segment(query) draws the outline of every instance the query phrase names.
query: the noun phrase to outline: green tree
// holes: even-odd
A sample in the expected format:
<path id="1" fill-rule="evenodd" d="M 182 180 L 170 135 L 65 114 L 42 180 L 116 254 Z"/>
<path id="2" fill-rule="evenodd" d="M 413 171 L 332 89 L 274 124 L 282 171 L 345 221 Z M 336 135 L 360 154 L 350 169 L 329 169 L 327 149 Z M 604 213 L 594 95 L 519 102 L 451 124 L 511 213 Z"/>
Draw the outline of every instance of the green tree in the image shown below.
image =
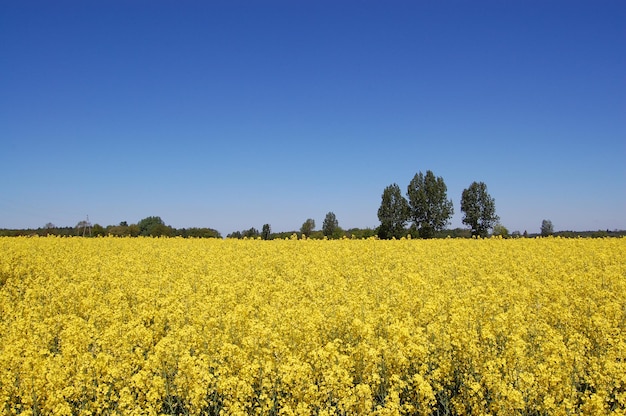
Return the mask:
<path id="1" fill-rule="evenodd" d="M 141 230 L 138 224 L 130 224 L 128 227 L 128 232 L 131 237 L 137 237 L 140 235 L 141 231 Z"/>
<path id="2" fill-rule="evenodd" d="M 367 228 L 362 229 L 358 228 L 352 228 L 345 231 L 345 235 L 350 238 L 359 239 L 366 239 L 377 235 L 377 229 Z"/>
<path id="3" fill-rule="evenodd" d="M 314 220 L 309 218 L 305 221 L 300 229 L 301 234 L 304 236 L 309 237 L 315 228 L 315 222 Z"/>
<path id="4" fill-rule="evenodd" d="M 323 222 L 322 229 L 324 236 L 329 237 L 334 237 L 335 233 L 339 226 L 336 216 L 333 212 L 328 212 L 325 217 Z"/>
<path id="5" fill-rule="evenodd" d="M 104 236 L 106 235 L 106 231 L 104 227 L 97 223 L 93 225 L 92 230 L 92 235 L 95 236 Z"/>
<path id="6" fill-rule="evenodd" d="M 263 240 L 270 240 L 271 236 L 271 228 L 269 224 L 264 224 L 262 228 L 261 236 Z"/>
<path id="7" fill-rule="evenodd" d="M 173 231 L 171 227 L 167 226 L 161 218 L 157 216 L 151 216 L 145 218 L 138 222 L 139 232 L 140 236 L 170 236 Z"/>
<path id="8" fill-rule="evenodd" d="M 409 184 L 407 192 L 408 200 L 410 211 L 410 218 L 413 222 L 413 226 L 418 230 L 420 238 L 432 238 L 436 232 L 442 230 L 448 223 L 454 211 L 452 201 L 447 199 L 447 188 L 442 177 L 435 177 L 432 171 L 428 170 L 424 176 L 421 172 L 416 174 Z"/>
<path id="9" fill-rule="evenodd" d="M 260 236 L 260 234 L 258 230 L 256 228 L 252 227 L 251 228 L 242 232 L 242 237 L 252 238 L 256 238 Z"/>
<path id="10" fill-rule="evenodd" d="M 156 224 L 151 230 L 149 235 L 154 237 L 163 236 L 169 237 L 173 235 L 175 230 L 171 227 L 167 225 L 163 224 Z"/>
<path id="11" fill-rule="evenodd" d="M 493 228 L 493 235 L 496 236 L 501 236 L 505 238 L 509 237 L 509 232 L 507 228 L 503 225 L 498 223 Z"/>
<path id="12" fill-rule="evenodd" d="M 203 228 L 193 227 L 191 228 L 184 228 L 175 230 L 175 235 L 180 236 L 186 238 L 221 238 L 221 234 L 217 230 L 209 228 Z"/>
<path id="13" fill-rule="evenodd" d="M 378 231 L 378 236 L 382 239 L 399 238 L 405 235 L 406 231 L 405 227 L 409 217 L 409 206 L 407 201 L 403 196 L 398 185 L 394 183 L 384 189 L 381 199 L 382 201 L 377 213 L 380 224 Z"/>
<path id="14" fill-rule="evenodd" d="M 545 220 L 545 218 L 542 222 L 541 227 L 541 235 L 545 237 L 546 236 L 552 235 L 554 232 L 553 225 L 551 221 L 549 220 Z"/>
<path id="15" fill-rule="evenodd" d="M 495 212 L 495 200 L 488 194 L 486 184 L 482 182 L 473 182 L 468 188 L 463 190 L 461 200 L 461 210 L 464 214 L 462 222 L 471 227 L 472 235 L 477 236 L 486 237 L 490 228 L 491 229 L 498 223 L 499 219 Z"/>
<path id="16" fill-rule="evenodd" d="M 130 227 L 127 225 L 120 225 L 116 226 L 107 226 L 106 230 L 107 234 L 108 234 L 121 237 L 122 236 L 131 236 Z M 137 224 L 134 226 L 138 228 Z"/>

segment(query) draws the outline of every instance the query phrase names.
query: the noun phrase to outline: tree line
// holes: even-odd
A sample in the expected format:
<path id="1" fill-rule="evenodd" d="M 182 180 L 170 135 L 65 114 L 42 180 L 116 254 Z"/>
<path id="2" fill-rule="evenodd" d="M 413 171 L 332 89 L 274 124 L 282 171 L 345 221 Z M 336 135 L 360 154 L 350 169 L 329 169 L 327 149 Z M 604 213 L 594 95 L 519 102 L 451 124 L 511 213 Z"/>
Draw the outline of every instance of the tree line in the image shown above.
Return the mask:
<path id="1" fill-rule="evenodd" d="M 495 207 L 495 199 L 489 194 L 485 183 L 473 181 L 461 194 L 460 208 L 463 215 L 462 222 L 470 228 L 446 229 L 455 210 L 452 201 L 447 195 L 447 187 L 442 177 L 437 177 L 429 169 L 425 174 L 418 172 L 409 183 L 405 197 L 396 182 L 385 188 L 381 196 L 381 203 L 377 213 L 380 224 L 377 228 L 354 228 L 345 230 L 340 227 L 337 217 L 332 211 L 327 213 L 324 219 L 321 230 L 316 230 L 315 219 L 307 218 L 298 231 L 272 232 L 270 224 L 263 224 L 260 231 L 254 227 L 228 234 L 226 238 L 247 238 L 268 240 L 279 238 L 303 237 L 316 239 L 365 238 L 376 236 L 381 239 L 397 239 L 409 236 L 417 238 L 435 238 L 454 237 L 458 238 L 485 237 L 490 234 L 505 237 L 528 237 L 543 236 L 590 237 L 621 236 L 626 235 L 626 231 L 591 231 L 581 232 L 567 231 L 555 232 L 551 221 L 544 219 L 541 224 L 540 234 L 531 234 L 515 231 L 510 234 L 507 228 L 500 224 Z M 168 225 L 158 216 L 149 216 L 134 224 L 129 224 L 125 221 L 118 224 L 104 227 L 97 224 L 92 226 L 86 221 L 81 221 L 74 227 L 57 227 L 49 223 L 39 229 L 16 230 L 0 229 L 0 236 L 36 235 L 83 236 L 104 236 L 108 235 L 124 237 L 150 236 L 155 237 L 159 236 L 192 238 L 223 238 L 217 230 L 210 228 L 185 228 L 177 229 Z"/>
<path id="2" fill-rule="evenodd" d="M 508 236 L 508 231 L 498 223 L 499 218 L 496 214 L 494 198 L 489 195 L 486 185 L 482 182 L 474 182 L 461 194 L 461 210 L 463 214 L 462 222 L 469 226 L 469 230 L 458 229 L 454 230 L 445 230 L 454 212 L 453 202 L 447 197 L 447 187 L 442 177 L 437 177 L 429 169 L 425 174 L 418 172 L 409 183 L 405 198 L 396 182 L 387 186 L 382 193 L 380 206 L 377 213 L 380 224 L 377 229 L 353 230 L 346 232 L 340 227 L 336 216 L 332 211 L 327 213 L 320 231 L 315 232 L 316 222 L 310 218 L 303 223 L 299 231 L 286 234 L 312 238 L 323 238 L 334 239 L 346 237 L 365 238 L 375 235 L 382 239 L 402 238 L 408 235 L 421 238 L 430 238 L 446 236 L 463 237 L 479 236 L 486 237 L 493 228 L 495 233 Z M 271 234 L 269 224 L 265 224 L 261 232 L 254 228 L 229 234 L 226 238 L 256 238 L 269 239 L 277 236 Z"/>
<path id="3" fill-rule="evenodd" d="M 222 238 L 221 234 L 217 230 L 210 228 L 200 228 L 198 227 L 177 229 L 168 225 L 158 216 L 149 216 L 136 223 L 128 224 L 125 220 L 116 225 L 109 225 L 105 227 L 98 224 L 92 225 L 85 221 L 79 221 L 75 227 L 58 227 L 51 223 L 46 224 L 44 227 L 36 229 L 4 229 L 0 230 L 0 236 L 32 236 L 36 235 L 43 236 L 49 235 L 66 236 L 84 236 L 94 237 L 111 235 L 121 237 L 129 237 L 148 236 L 157 237 L 164 236 L 168 237 L 201 238 Z"/>
<path id="4" fill-rule="evenodd" d="M 332 212 L 328 212 L 325 217 L 321 230 L 316 230 L 316 224 L 314 219 L 310 218 L 306 219 L 299 230 L 278 232 L 276 233 L 272 232 L 270 224 L 264 224 L 260 232 L 255 227 L 241 231 L 236 231 L 227 235 L 226 238 L 249 238 L 266 240 L 290 238 L 295 235 L 297 238 L 324 239 L 356 238 L 359 239 L 372 237 L 377 235 L 377 229 L 367 228 L 353 228 L 345 230 L 340 227 L 336 215 Z"/>

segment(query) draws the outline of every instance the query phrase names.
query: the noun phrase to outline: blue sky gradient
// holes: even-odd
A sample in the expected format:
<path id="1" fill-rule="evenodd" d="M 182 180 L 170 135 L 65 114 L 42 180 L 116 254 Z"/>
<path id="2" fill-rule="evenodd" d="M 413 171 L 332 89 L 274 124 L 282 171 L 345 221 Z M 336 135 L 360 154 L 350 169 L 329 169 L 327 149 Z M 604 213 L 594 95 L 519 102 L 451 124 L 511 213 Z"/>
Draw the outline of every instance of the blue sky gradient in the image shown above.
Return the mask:
<path id="1" fill-rule="evenodd" d="M 510 230 L 538 232 L 543 219 L 551 219 L 556 230 L 626 229 L 626 3 L 622 1 L 333 1 L 182 1 L 58 1 L 3 2 L 0 6 L 0 122 L 1 228 L 38 228 L 49 222 L 71 227 L 89 215 L 91 222 L 106 225 L 157 215 L 172 227 L 212 227 L 225 234 L 270 223 L 273 231 L 297 230 L 307 218 L 314 218 L 319 229 L 326 213 L 333 210 L 342 228 L 378 226 L 377 212 L 384 187 L 395 182 L 404 190 L 416 172 L 430 170 L 445 179 L 455 210 L 450 227 L 461 227 L 460 196 L 473 180 L 486 182 L 502 223 Z"/>

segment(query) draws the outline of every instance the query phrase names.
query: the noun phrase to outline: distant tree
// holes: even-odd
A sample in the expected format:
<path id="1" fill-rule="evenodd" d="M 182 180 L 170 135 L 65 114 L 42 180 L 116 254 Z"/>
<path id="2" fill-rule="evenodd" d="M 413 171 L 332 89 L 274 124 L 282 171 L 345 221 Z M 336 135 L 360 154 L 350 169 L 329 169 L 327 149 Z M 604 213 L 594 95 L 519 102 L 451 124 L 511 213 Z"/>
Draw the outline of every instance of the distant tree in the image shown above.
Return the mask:
<path id="1" fill-rule="evenodd" d="M 264 224 L 262 228 L 261 236 L 263 240 L 270 240 L 271 236 L 271 228 L 269 224 Z"/>
<path id="2" fill-rule="evenodd" d="M 57 228 L 53 223 L 49 222 L 45 224 L 44 228 L 47 229 L 53 229 Z"/>
<path id="3" fill-rule="evenodd" d="M 95 223 L 92 227 L 92 236 L 96 237 L 99 236 L 104 236 L 106 235 L 106 231 L 104 227 L 100 226 L 102 225 Z"/>
<path id="4" fill-rule="evenodd" d="M 119 226 L 127 227 L 128 225 L 127 221 L 121 221 L 119 224 Z"/>
<path id="5" fill-rule="evenodd" d="M 458 227 L 453 229 L 444 230 L 440 233 L 442 237 L 461 238 L 471 238 L 472 234 L 470 229 Z"/>
<path id="6" fill-rule="evenodd" d="M 257 229 L 253 227 L 251 227 L 251 228 L 242 232 L 242 236 L 248 238 L 256 238 L 260 236 L 261 235 Z"/>
<path id="7" fill-rule="evenodd" d="M 175 230 L 175 235 L 180 236 L 186 238 L 222 238 L 220 233 L 217 230 L 209 228 L 197 228 L 193 227 L 191 228 L 187 228 L 179 229 Z"/>
<path id="8" fill-rule="evenodd" d="M 377 213 L 380 224 L 378 231 L 379 238 L 384 239 L 399 238 L 405 235 L 406 231 L 405 227 L 409 217 L 409 206 L 407 200 L 403 197 L 398 185 L 394 183 L 384 189 L 381 199 L 381 204 Z"/>
<path id="9" fill-rule="evenodd" d="M 377 235 L 377 229 L 367 228 L 362 229 L 358 228 L 352 228 L 347 230 L 346 229 L 345 233 L 348 237 L 356 239 L 364 239 L 372 237 Z"/>
<path id="10" fill-rule="evenodd" d="M 158 225 L 165 225 L 163 220 L 158 216 L 149 216 L 139 221 L 137 225 L 139 226 L 140 231 L 140 235 L 145 236 L 149 236 L 154 229 Z"/>
<path id="11" fill-rule="evenodd" d="M 308 238 L 313 239 L 322 239 L 327 238 L 323 233 L 322 229 L 318 230 L 312 231 Z M 335 238 L 340 238 L 338 237 L 332 237 Z"/>
<path id="12" fill-rule="evenodd" d="M 545 218 L 542 222 L 541 227 L 541 235 L 545 237 L 546 236 L 552 235 L 554 232 L 553 225 L 551 221 L 549 220 L 545 220 Z"/>
<path id="13" fill-rule="evenodd" d="M 322 228 L 323 235 L 327 237 L 333 237 L 336 230 L 339 226 L 336 216 L 333 212 L 328 212 L 325 217 Z"/>
<path id="14" fill-rule="evenodd" d="M 425 175 L 420 172 L 415 175 L 408 186 L 407 193 L 411 219 L 414 227 L 419 232 L 419 236 L 423 238 L 432 238 L 437 231 L 441 230 L 448 224 L 450 219 L 454 212 L 452 201 L 447 199 L 447 188 L 442 177 L 435 177 L 432 171 L 428 170 Z"/>
<path id="15" fill-rule="evenodd" d="M 495 212 L 495 200 L 488 194 L 486 185 L 482 182 L 473 182 L 468 188 L 463 190 L 461 200 L 461 210 L 464 214 L 462 222 L 471 227 L 473 236 L 479 236 L 483 237 L 487 236 L 489 229 L 493 228 L 498 223 L 499 219 Z"/>
<path id="16" fill-rule="evenodd" d="M 156 224 L 151 230 L 149 235 L 152 236 L 157 237 L 161 236 L 168 237 L 173 236 L 175 231 L 173 228 L 167 225 L 163 224 Z"/>
<path id="17" fill-rule="evenodd" d="M 234 231 L 236 232 L 229 233 L 227 236 L 227 238 L 239 239 L 243 238 L 242 233 L 239 231 Z"/>
<path id="18" fill-rule="evenodd" d="M 522 236 L 525 238 L 529 237 L 528 236 L 528 233 L 526 229 L 525 231 L 524 231 Z"/>
<path id="19" fill-rule="evenodd" d="M 151 216 L 143 219 L 138 223 L 140 235 L 145 236 L 169 236 L 173 234 L 172 228 L 166 225 L 160 217 L 156 216 Z"/>
<path id="20" fill-rule="evenodd" d="M 120 237 L 125 236 L 129 236 L 131 235 L 130 231 L 129 226 L 124 226 L 120 224 L 121 225 L 115 226 L 111 226 L 107 227 L 107 233 L 113 236 L 117 236 Z"/>
<path id="21" fill-rule="evenodd" d="M 141 230 L 138 224 L 132 224 L 128 226 L 128 232 L 131 237 L 138 237 L 140 234 Z"/>
<path id="22" fill-rule="evenodd" d="M 509 232 L 507 228 L 501 224 L 497 223 L 493 228 L 493 235 L 496 236 L 509 237 Z"/>
<path id="23" fill-rule="evenodd" d="M 301 234 L 307 237 L 309 237 L 315 228 L 315 222 L 314 220 L 309 218 L 303 224 L 300 230 Z"/>

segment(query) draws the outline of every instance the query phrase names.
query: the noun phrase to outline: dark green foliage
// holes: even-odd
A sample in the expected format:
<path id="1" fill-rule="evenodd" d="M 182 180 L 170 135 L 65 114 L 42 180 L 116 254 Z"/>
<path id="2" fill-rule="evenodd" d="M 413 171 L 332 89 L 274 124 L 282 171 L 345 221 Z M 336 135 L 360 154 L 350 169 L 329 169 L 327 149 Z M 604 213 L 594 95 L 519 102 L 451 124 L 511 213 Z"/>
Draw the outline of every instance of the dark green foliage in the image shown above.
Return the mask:
<path id="1" fill-rule="evenodd" d="M 455 228 L 453 229 L 449 229 L 438 231 L 435 238 L 471 238 L 472 234 L 471 235 L 471 230 L 464 228 Z"/>
<path id="2" fill-rule="evenodd" d="M 106 230 L 107 235 L 111 234 L 110 235 L 122 237 L 136 237 L 140 235 L 141 230 L 138 224 L 132 224 L 128 226 L 126 222 L 122 222 L 117 226 L 108 226 Z"/>
<path id="3" fill-rule="evenodd" d="M 498 223 L 493 228 L 493 233 L 491 233 L 495 236 L 500 236 L 504 238 L 508 238 L 509 236 L 509 232 L 507 228 L 503 225 Z"/>
<path id="4" fill-rule="evenodd" d="M 324 236 L 331 238 L 335 237 L 335 233 L 339 227 L 337 218 L 333 212 L 328 212 L 323 222 L 322 231 Z"/>
<path id="5" fill-rule="evenodd" d="M 256 238 L 260 236 L 260 233 L 256 228 L 252 227 L 251 228 L 242 232 L 242 236 L 248 238 Z"/>
<path id="6" fill-rule="evenodd" d="M 158 216 L 151 216 L 143 219 L 138 222 L 141 237 L 142 236 L 171 236 L 173 232 L 172 228 L 166 225 L 162 219 Z"/>
<path id="7" fill-rule="evenodd" d="M 309 218 L 303 224 L 300 230 L 301 234 L 307 237 L 309 237 L 315 228 L 315 222 L 314 220 Z"/>
<path id="8" fill-rule="evenodd" d="M 434 237 L 436 232 L 442 230 L 448 224 L 450 219 L 454 212 L 452 201 L 447 199 L 447 188 L 442 177 L 435 177 L 432 171 L 428 170 L 425 176 L 420 172 L 415 175 L 408 186 L 407 193 L 410 212 L 410 218 L 413 222 L 413 227 L 418 231 L 420 238 L 430 238 Z"/>
<path id="9" fill-rule="evenodd" d="M 541 227 L 541 235 L 545 237 L 554 234 L 553 223 L 549 220 L 545 220 L 545 218 L 542 222 Z"/>
<path id="10" fill-rule="evenodd" d="M 399 238 L 405 235 L 406 231 L 405 227 L 409 217 L 409 207 L 408 203 L 402 194 L 398 185 L 394 183 L 384 189 L 381 199 L 382 199 L 380 207 L 378 211 L 378 217 L 380 224 L 378 231 L 379 238 L 384 239 Z"/>
<path id="11" fill-rule="evenodd" d="M 246 230 L 233 232 L 227 235 L 227 238 L 233 238 L 237 239 L 248 238 L 257 238 L 261 236 L 261 234 L 256 228 L 252 227 L 251 228 Z"/>
<path id="12" fill-rule="evenodd" d="M 216 230 L 209 228 L 184 228 L 175 230 L 174 235 L 179 236 L 186 238 L 222 238 L 220 233 Z"/>
<path id="13" fill-rule="evenodd" d="M 471 227 L 473 237 L 474 236 L 487 237 L 489 229 L 493 228 L 498 223 L 499 218 L 495 213 L 495 200 L 488 194 L 486 185 L 482 182 L 473 182 L 468 188 L 463 190 L 461 201 L 461 210 L 464 214 L 462 222 Z"/>
<path id="14" fill-rule="evenodd" d="M 269 224 L 264 224 L 262 228 L 261 236 L 263 240 L 270 240 L 271 238 L 271 228 Z"/>
<path id="15" fill-rule="evenodd" d="M 91 231 L 91 235 L 95 237 L 100 236 L 104 236 L 107 234 L 105 228 L 98 224 L 94 224 Z"/>
<path id="16" fill-rule="evenodd" d="M 358 228 L 351 228 L 344 232 L 345 236 L 349 238 L 360 239 L 365 239 L 379 235 L 378 234 L 377 229 L 367 228 L 362 229 Z"/>

